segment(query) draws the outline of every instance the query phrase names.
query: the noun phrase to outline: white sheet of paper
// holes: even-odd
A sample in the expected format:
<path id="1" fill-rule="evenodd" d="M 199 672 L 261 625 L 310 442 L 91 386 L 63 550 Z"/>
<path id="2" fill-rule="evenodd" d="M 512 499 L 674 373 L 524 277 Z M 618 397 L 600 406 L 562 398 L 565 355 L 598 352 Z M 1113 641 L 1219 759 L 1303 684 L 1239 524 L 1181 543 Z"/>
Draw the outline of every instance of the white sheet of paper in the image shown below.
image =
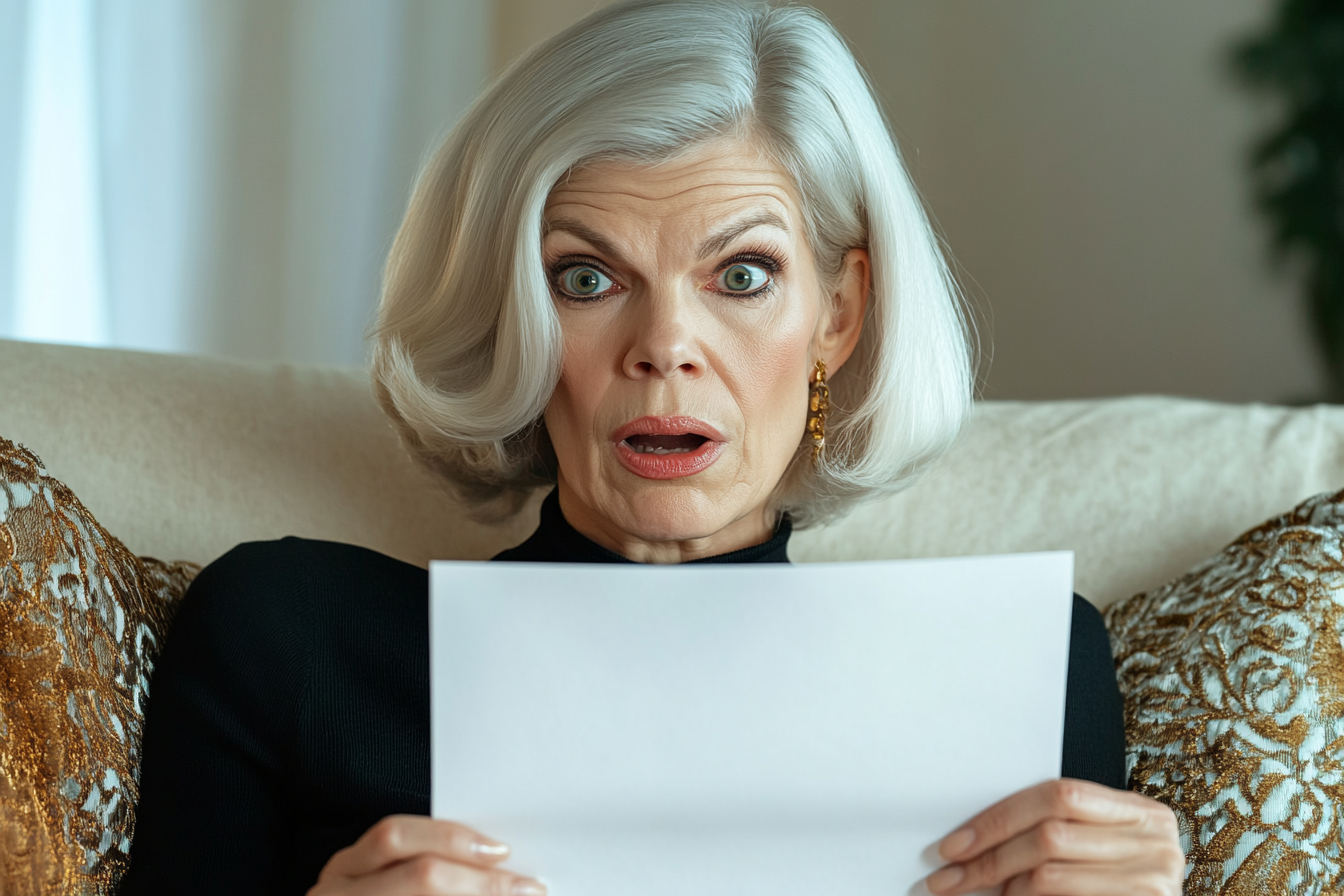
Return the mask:
<path id="1" fill-rule="evenodd" d="M 1008 794 L 1060 774 L 1073 573 L 1071 552 L 834 564 L 672 566 L 442 562 L 431 563 L 432 814 L 469 825 L 514 847 L 509 869 L 545 880 L 553 896 L 900 895 L 927 892 L 920 881 L 938 865 L 932 846 L 966 819 Z"/>

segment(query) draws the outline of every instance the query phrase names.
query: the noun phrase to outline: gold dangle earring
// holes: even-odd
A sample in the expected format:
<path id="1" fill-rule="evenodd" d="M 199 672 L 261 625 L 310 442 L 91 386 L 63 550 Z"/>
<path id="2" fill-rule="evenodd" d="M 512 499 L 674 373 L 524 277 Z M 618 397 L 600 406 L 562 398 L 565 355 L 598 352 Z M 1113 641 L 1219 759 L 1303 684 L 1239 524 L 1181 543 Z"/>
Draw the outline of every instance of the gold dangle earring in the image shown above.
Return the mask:
<path id="1" fill-rule="evenodd" d="M 826 365 L 821 359 L 815 362 L 815 374 L 810 393 L 809 412 L 806 428 L 813 438 L 812 461 L 815 467 L 818 463 L 825 444 L 825 422 L 829 406 L 829 389 L 826 383 Z"/>

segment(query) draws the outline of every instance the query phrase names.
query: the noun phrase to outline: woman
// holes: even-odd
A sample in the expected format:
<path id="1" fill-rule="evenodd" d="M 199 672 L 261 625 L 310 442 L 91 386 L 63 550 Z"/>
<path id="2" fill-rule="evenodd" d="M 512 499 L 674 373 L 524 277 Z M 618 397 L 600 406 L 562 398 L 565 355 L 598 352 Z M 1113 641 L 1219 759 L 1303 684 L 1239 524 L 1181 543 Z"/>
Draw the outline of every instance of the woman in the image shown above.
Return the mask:
<path id="1" fill-rule="evenodd" d="M 973 384 L 963 324 L 947 269 L 867 85 L 842 41 L 814 11 L 752 3 L 635 1 L 599 11 L 519 61 L 472 107 L 422 173 L 388 264 L 373 359 L 377 393 L 408 447 L 484 514 L 509 512 L 538 487 L 551 486 L 536 534 L 497 560 L 643 563 L 784 561 L 790 529 L 826 521 L 861 499 L 900 490 L 951 442 L 968 409 Z M 126 893 L 542 894 L 544 886 L 506 870 L 507 848 L 464 824 L 429 819 L 427 573 L 355 546 L 288 539 L 241 546 L 200 573 L 160 661 L 145 730 L 141 800 Z M 929 889 L 942 895 L 1004 884 L 1009 894 L 1179 893 L 1183 866 L 1173 814 L 1160 804 L 1123 790 L 1123 739 L 1109 647 L 1095 609 L 1075 601 L 1063 778 L 1013 795 L 947 837 Z"/>

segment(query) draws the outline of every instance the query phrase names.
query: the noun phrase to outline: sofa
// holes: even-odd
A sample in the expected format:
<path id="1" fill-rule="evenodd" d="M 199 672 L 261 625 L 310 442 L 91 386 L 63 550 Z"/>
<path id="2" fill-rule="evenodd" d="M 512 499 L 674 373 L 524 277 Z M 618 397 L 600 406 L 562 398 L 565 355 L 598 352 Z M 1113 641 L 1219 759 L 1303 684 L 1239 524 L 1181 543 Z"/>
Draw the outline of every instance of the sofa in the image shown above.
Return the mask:
<path id="1" fill-rule="evenodd" d="M 108 529 L 137 553 L 206 564 L 240 542 L 293 535 L 357 543 L 422 566 L 432 559 L 481 559 L 521 541 L 535 525 L 538 500 L 501 527 L 479 525 L 430 477 L 407 459 L 373 399 L 365 370 L 176 356 L 0 340 L 0 435 L 30 447 Z M 1169 397 L 1147 396 L 1052 402 L 981 402 L 954 450 L 913 488 L 891 499 L 863 506 L 835 526 L 794 535 L 790 556 L 798 562 L 964 555 L 1066 549 L 1076 554 L 1076 590 L 1100 607 L 1166 581 L 1217 550 L 1245 529 L 1313 494 L 1344 486 L 1344 407 L 1236 405 Z"/>
<path id="2" fill-rule="evenodd" d="M 365 370 L 0 341 L 0 436 L 24 445 L 132 554 L 205 565 L 239 542 L 293 535 L 357 543 L 422 566 L 432 559 L 482 559 L 523 540 L 535 524 L 539 497 L 515 517 L 495 527 L 474 522 L 440 484 L 408 460 L 373 399 Z M 911 488 L 896 497 L 863 505 L 838 524 L 794 534 L 789 553 L 798 562 L 941 556 L 1066 549 L 1076 552 L 1076 590 L 1101 607 L 1177 579 L 1242 533 L 1311 496 L 1344 487 L 1344 407 L 1233 405 L 1177 397 L 1140 396 L 1051 402 L 981 401 L 954 449 Z"/>

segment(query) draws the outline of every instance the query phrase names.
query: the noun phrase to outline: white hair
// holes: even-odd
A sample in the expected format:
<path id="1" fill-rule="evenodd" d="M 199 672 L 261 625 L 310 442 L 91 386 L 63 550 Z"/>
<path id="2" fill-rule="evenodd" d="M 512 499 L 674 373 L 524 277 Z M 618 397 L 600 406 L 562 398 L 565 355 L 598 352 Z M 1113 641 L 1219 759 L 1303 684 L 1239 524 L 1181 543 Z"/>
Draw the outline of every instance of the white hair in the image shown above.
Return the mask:
<path id="1" fill-rule="evenodd" d="M 371 361 L 376 394 L 413 456 L 446 478 L 481 517 L 513 511 L 535 488 L 556 482 L 557 463 L 541 418 L 558 381 L 562 351 L 558 320 L 541 254 L 543 208 L 552 187 L 572 168 L 597 161 L 663 162 L 716 137 L 745 136 L 760 146 L 791 176 L 799 194 L 807 239 L 824 285 L 838 283 L 847 249 L 865 246 L 871 260 L 871 292 L 860 341 L 850 360 L 830 379 L 832 403 L 823 462 L 814 466 L 801 431 L 798 454 L 774 492 L 774 506 L 800 527 L 827 521 L 859 500 L 901 490 L 952 443 L 970 407 L 974 380 L 968 332 L 955 284 L 868 82 L 841 38 L 822 16 L 810 8 L 717 0 L 631 0 L 599 10 L 519 59 L 475 102 L 422 169 L 387 263 Z"/>

